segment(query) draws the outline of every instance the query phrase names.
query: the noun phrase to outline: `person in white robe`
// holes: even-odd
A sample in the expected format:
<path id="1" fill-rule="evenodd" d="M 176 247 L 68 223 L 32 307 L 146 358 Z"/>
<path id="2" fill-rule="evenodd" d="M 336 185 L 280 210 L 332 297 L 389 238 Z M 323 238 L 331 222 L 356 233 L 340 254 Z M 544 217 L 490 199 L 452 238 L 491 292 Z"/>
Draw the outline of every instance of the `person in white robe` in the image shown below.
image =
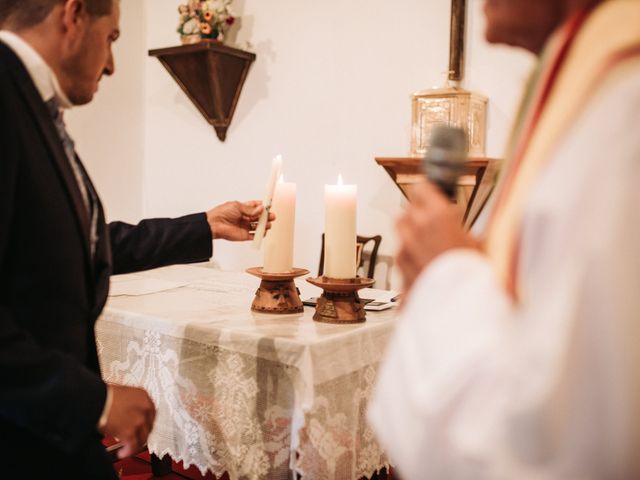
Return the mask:
<path id="1" fill-rule="evenodd" d="M 397 259 L 408 291 L 398 326 L 384 358 L 367 416 L 402 479 L 640 479 L 640 0 L 581 1 L 577 0 L 486 0 L 487 40 L 521 46 L 542 55 L 514 133 L 502 177 L 487 212 L 484 230 L 473 235 L 461 230 L 459 212 L 429 183 L 420 186 L 397 226 L 401 244 Z"/>

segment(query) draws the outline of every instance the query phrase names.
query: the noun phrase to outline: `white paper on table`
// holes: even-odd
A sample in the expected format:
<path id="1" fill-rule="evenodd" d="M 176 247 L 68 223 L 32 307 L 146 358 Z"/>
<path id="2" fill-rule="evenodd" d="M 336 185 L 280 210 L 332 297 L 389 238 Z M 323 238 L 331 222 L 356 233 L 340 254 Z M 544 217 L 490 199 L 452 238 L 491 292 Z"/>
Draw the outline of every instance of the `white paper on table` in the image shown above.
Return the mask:
<path id="1" fill-rule="evenodd" d="M 359 298 L 371 299 L 377 302 L 390 302 L 399 295 L 399 292 L 391 290 L 385 290 L 369 288 L 365 288 L 358 291 Z"/>
<path id="2" fill-rule="evenodd" d="M 365 304 L 364 309 L 368 311 L 380 311 L 392 308 L 398 305 L 395 300 L 398 298 L 398 292 L 394 291 L 373 289 L 368 288 L 360 291 L 359 295 L 361 299 L 371 299 L 374 300 Z"/>
<path id="3" fill-rule="evenodd" d="M 183 282 L 164 280 L 146 277 L 138 275 L 128 275 L 124 276 L 118 276 L 112 277 L 109 294 L 110 297 L 119 296 L 140 296 L 170 290 L 188 285 L 188 282 Z"/>
<path id="4" fill-rule="evenodd" d="M 360 299 L 373 300 L 365 305 L 363 309 L 370 311 L 380 311 L 395 307 L 399 304 L 396 302 L 399 292 L 391 290 L 385 290 L 369 288 L 358 290 L 358 295 Z M 320 296 L 322 292 L 321 288 L 315 287 L 312 291 L 308 287 L 300 288 L 303 301 L 312 302 L 315 306 L 316 297 Z"/>

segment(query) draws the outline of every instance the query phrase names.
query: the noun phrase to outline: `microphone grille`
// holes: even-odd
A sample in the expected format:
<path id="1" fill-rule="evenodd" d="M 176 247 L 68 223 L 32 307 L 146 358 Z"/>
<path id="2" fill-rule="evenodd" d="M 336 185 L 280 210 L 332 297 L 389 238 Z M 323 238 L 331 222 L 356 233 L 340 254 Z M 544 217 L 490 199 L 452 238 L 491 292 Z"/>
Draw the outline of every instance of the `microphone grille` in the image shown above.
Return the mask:
<path id="1" fill-rule="evenodd" d="M 461 128 L 449 126 L 445 124 L 438 124 L 433 127 L 430 139 L 430 146 L 427 155 L 433 161 L 438 162 L 441 158 L 442 154 L 446 152 L 446 157 L 448 161 L 464 161 L 467 150 L 467 137 L 465 131 Z"/>
<path id="2" fill-rule="evenodd" d="M 467 154 L 467 135 L 463 129 L 449 126 L 445 124 L 438 124 L 433 127 L 430 139 L 430 145 L 426 153 L 424 160 L 424 167 L 425 173 L 429 179 L 439 186 L 442 191 L 450 197 L 454 196 L 458 178 L 462 173 Z"/>

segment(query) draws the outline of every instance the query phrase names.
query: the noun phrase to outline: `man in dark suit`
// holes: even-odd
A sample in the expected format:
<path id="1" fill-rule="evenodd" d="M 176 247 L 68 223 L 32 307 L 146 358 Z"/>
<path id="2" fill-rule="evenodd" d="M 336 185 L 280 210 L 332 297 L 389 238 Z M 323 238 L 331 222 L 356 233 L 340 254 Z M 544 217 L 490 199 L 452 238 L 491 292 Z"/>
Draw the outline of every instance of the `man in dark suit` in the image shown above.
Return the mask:
<path id="1" fill-rule="evenodd" d="M 110 275 L 173 264 L 206 260 L 212 255 L 212 239 L 249 240 L 250 225 L 262 212 L 261 202 L 228 202 L 207 212 L 174 219 L 146 220 L 135 226 L 117 222 L 107 225 L 99 198 L 75 151 L 61 117 L 62 108 L 91 102 L 101 76 L 114 73 L 111 45 L 119 36 L 119 0 L 0 0 L 0 217 L 0 451 L 2 478 L 13 469 L 20 469 L 20 478 L 63 478 L 108 479 L 117 478 L 101 444 L 101 434 L 118 437 L 124 442 L 123 456 L 142 448 L 153 426 L 155 408 L 146 391 L 138 388 L 106 384 L 101 380 L 94 335 L 94 323 L 101 312 L 107 296 Z"/>

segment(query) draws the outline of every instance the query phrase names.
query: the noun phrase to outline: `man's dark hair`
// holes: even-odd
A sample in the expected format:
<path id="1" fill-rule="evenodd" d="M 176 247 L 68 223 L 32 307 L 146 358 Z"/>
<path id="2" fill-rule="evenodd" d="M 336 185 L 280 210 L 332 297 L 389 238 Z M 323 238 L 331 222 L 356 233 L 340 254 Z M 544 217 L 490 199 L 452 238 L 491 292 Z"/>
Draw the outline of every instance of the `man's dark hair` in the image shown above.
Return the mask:
<path id="1" fill-rule="evenodd" d="M 28 28 L 36 25 L 42 22 L 49 14 L 54 7 L 65 2 L 65 0 L 0 0 L 0 27 L 10 28 L 18 30 Z M 114 0 L 84 0 L 87 11 L 91 17 L 100 17 L 110 14 L 112 10 Z"/>

